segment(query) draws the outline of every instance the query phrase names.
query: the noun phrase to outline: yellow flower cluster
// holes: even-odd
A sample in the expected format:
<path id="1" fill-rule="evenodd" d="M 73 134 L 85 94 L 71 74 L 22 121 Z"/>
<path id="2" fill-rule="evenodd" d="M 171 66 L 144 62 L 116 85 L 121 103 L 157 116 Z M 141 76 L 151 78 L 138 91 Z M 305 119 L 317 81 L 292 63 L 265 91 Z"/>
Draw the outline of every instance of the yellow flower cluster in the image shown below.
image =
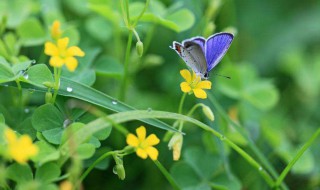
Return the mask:
<path id="1" fill-rule="evenodd" d="M 136 150 L 136 154 L 140 157 L 144 159 L 145 159 L 149 156 L 152 160 L 157 160 L 159 154 L 157 149 L 153 147 L 153 146 L 158 144 L 160 141 L 155 134 L 152 134 L 147 137 L 146 136 L 146 130 L 144 126 L 140 126 L 140 127 L 136 129 L 137 136 L 134 136 L 136 135 L 130 133 L 127 137 L 126 142 L 127 140 L 127 144 L 135 148 Z"/>
<path id="2" fill-rule="evenodd" d="M 77 68 L 78 64 L 78 62 L 75 56 L 83 57 L 85 54 L 79 47 L 75 46 L 68 47 L 69 42 L 69 38 L 67 37 L 61 38 L 60 22 L 59 21 L 55 21 L 51 29 L 51 35 L 52 37 L 55 41 L 55 43 L 51 42 L 46 42 L 45 45 L 45 54 L 51 56 L 50 60 L 49 62 L 51 66 L 60 68 L 64 65 L 66 65 L 67 69 L 72 72 Z"/>
<path id="3" fill-rule="evenodd" d="M 8 147 L 7 152 L 8 156 L 16 161 L 21 164 L 25 164 L 28 160 L 29 158 L 34 156 L 37 155 L 38 151 L 38 147 L 32 143 L 32 142 L 31 138 L 27 135 L 22 135 L 22 136 L 18 138 L 15 132 L 8 128 L 5 131 L 5 138 L 7 142 Z"/>
<path id="4" fill-rule="evenodd" d="M 203 89 L 211 89 L 211 82 L 206 80 L 205 81 L 201 81 L 201 77 L 195 74 L 195 72 L 192 73 L 192 76 L 189 70 L 185 69 L 180 71 L 181 76 L 187 81 L 181 83 L 180 86 L 182 91 L 189 94 L 194 93 L 194 95 L 198 98 L 205 99 L 207 98 L 207 94 L 206 93 Z"/>

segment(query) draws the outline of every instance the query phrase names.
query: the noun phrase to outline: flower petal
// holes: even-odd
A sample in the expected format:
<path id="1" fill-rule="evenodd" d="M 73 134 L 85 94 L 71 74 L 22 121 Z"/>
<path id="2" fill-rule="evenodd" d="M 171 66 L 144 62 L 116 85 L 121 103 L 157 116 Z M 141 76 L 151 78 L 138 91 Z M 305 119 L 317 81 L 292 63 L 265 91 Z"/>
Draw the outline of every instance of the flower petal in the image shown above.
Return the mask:
<path id="1" fill-rule="evenodd" d="M 139 148 L 137 148 L 136 153 L 136 154 L 143 159 L 146 159 L 148 155 L 146 151 L 146 150 Z"/>
<path id="2" fill-rule="evenodd" d="M 201 77 L 198 75 L 193 71 L 192 80 L 192 81 L 194 84 L 198 84 L 201 80 Z"/>
<path id="3" fill-rule="evenodd" d="M 157 160 L 159 153 L 157 149 L 151 146 L 147 148 L 146 151 L 149 156 L 152 160 Z"/>
<path id="4" fill-rule="evenodd" d="M 64 65 L 64 60 L 62 59 L 58 56 L 54 56 L 50 58 L 49 62 L 51 66 L 56 67 L 62 67 L 63 63 Z"/>
<path id="5" fill-rule="evenodd" d="M 138 147 L 139 143 L 139 142 L 138 138 L 134 135 L 130 133 L 129 135 L 128 133 L 126 140 L 127 144 L 133 147 Z"/>
<path id="6" fill-rule="evenodd" d="M 44 49 L 45 54 L 49 55 L 50 56 L 59 56 L 59 54 L 58 47 L 54 44 L 50 42 L 46 42 L 45 45 L 45 51 Z"/>
<path id="7" fill-rule="evenodd" d="M 180 84 L 181 90 L 182 92 L 186 92 L 186 93 L 191 91 L 191 87 L 190 86 L 187 82 L 183 82 Z"/>
<path id="8" fill-rule="evenodd" d="M 57 48 L 58 46 L 59 51 L 65 51 L 67 48 L 69 42 L 69 38 L 68 37 L 64 37 L 66 38 L 59 39 L 57 43 Z"/>
<path id="9" fill-rule="evenodd" d="M 144 141 L 146 137 L 146 128 L 144 126 L 140 126 L 140 127 L 136 129 L 136 131 L 139 141 L 140 142 Z"/>
<path id="10" fill-rule="evenodd" d="M 150 134 L 152 135 L 149 135 L 145 141 L 149 146 L 152 146 L 158 144 L 160 141 L 158 137 L 154 134 Z"/>
<path id="11" fill-rule="evenodd" d="M 12 130 L 8 128 L 5 130 L 5 137 L 8 143 L 8 144 L 13 143 L 15 142 L 17 138 L 16 133 Z"/>
<path id="12" fill-rule="evenodd" d="M 209 81 L 200 81 L 195 88 L 207 89 L 211 89 L 211 82 Z"/>
<path id="13" fill-rule="evenodd" d="M 192 80 L 190 71 L 186 69 L 184 69 L 180 71 L 181 76 L 185 79 L 187 83 L 190 83 Z"/>
<path id="14" fill-rule="evenodd" d="M 85 54 L 80 48 L 76 46 L 73 46 L 67 49 L 67 56 L 78 56 L 83 57 Z"/>
<path id="15" fill-rule="evenodd" d="M 66 67 L 67 67 L 69 71 L 73 72 L 77 67 L 78 66 L 78 62 L 77 59 L 76 59 L 73 57 L 67 57 L 65 60 Z"/>
<path id="16" fill-rule="evenodd" d="M 201 89 L 197 88 L 199 89 L 193 89 L 193 91 L 195 95 L 197 98 L 206 99 L 207 97 L 207 95 L 205 91 Z"/>

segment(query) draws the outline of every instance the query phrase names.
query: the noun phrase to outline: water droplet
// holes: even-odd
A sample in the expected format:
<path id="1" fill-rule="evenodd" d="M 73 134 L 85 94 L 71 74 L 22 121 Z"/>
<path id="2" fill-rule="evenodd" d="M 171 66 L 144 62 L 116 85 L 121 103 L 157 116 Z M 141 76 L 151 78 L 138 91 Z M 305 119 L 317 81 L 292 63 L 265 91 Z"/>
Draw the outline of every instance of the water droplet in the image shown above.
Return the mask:
<path id="1" fill-rule="evenodd" d="M 25 108 L 24 111 L 25 113 L 29 113 L 31 111 L 27 108 Z"/>
<path id="2" fill-rule="evenodd" d="M 259 170 L 260 171 L 264 170 L 263 169 L 260 165 Z"/>
<path id="3" fill-rule="evenodd" d="M 28 78 L 29 77 L 27 73 L 24 73 L 23 76 L 27 81 Z"/>
<path id="4" fill-rule="evenodd" d="M 66 89 L 68 92 L 72 92 L 74 90 L 70 87 L 66 87 L 68 88 Z"/>
<path id="5" fill-rule="evenodd" d="M 225 140 L 225 136 L 223 135 L 221 135 L 220 138 L 220 140 L 223 140 L 221 141 Z"/>
<path id="6" fill-rule="evenodd" d="M 63 127 L 65 128 L 69 126 L 72 122 L 72 120 L 68 119 L 66 119 L 63 123 Z"/>
<path id="7" fill-rule="evenodd" d="M 148 108 L 147 111 L 150 112 L 152 111 L 152 108 Z"/>
<path id="8" fill-rule="evenodd" d="M 118 104 L 119 103 L 115 100 L 113 100 L 112 103 L 114 105 Z"/>
<path id="9" fill-rule="evenodd" d="M 117 169 L 115 165 L 113 168 L 113 173 L 117 175 Z"/>
<path id="10" fill-rule="evenodd" d="M 31 60 L 31 64 L 35 64 L 36 62 L 36 60 Z"/>

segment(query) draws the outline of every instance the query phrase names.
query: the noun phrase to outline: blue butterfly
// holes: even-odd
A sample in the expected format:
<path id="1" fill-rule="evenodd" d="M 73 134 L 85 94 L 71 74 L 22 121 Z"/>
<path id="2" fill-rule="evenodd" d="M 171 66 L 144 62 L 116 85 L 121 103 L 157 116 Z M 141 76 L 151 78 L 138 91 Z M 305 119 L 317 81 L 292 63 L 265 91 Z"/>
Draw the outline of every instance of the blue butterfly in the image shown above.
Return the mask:
<path id="1" fill-rule="evenodd" d="M 170 45 L 170 48 L 176 51 L 178 55 L 182 58 L 189 68 L 190 68 L 199 76 L 203 79 L 208 79 L 209 73 L 221 60 L 229 48 L 233 39 L 233 34 L 229 33 L 219 33 L 212 35 L 207 39 L 200 37 L 196 37 L 184 40 L 181 44 L 175 41 L 173 43 L 172 48 Z"/>

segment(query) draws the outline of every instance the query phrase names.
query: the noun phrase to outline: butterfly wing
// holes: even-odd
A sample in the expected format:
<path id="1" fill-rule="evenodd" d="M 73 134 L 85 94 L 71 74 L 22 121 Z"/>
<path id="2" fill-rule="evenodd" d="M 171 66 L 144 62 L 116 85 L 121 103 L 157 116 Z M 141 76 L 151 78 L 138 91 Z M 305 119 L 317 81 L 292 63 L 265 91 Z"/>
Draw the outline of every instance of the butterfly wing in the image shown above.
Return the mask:
<path id="1" fill-rule="evenodd" d="M 198 37 L 200 38 L 193 38 L 182 42 L 182 46 L 181 44 L 177 42 L 173 42 L 173 47 L 170 48 L 174 49 L 185 62 L 189 68 L 191 68 L 194 72 L 202 77 L 203 77 L 207 70 L 207 66 L 205 57 L 204 52 L 205 39 Z"/>
<path id="2" fill-rule="evenodd" d="M 229 33 L 220 33 L 213 35 L 208 38 L 205 44 L 205 55 L 207 66 L 207 72 L 208 72 L 218 64 L 226 53 L 230 46 L 233 39 L 233 35 Z"/>

